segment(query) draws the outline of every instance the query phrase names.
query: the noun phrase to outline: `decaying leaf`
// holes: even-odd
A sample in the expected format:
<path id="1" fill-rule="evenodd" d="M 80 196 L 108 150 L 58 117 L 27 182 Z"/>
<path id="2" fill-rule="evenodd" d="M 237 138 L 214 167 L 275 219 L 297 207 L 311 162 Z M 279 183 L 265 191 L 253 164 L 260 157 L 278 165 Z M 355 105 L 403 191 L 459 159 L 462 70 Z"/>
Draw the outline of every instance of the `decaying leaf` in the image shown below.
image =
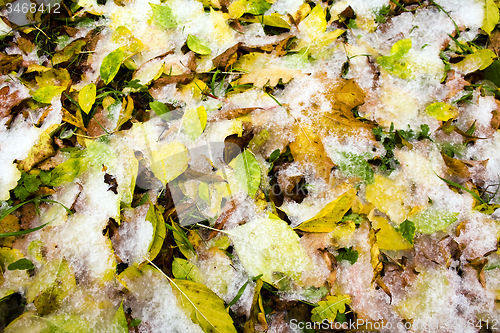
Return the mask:
<path id="1" fill-rule="evenodd" d="M 76 285 L 75 279 L 71 268 L 65 259 L 51 260 L 42 268 L 35 277 L 35 281 L 34 282 L 27 291 L 26 298 L 28 302 L 34 302 L 37 312 L 41 315 L 45 315 L 50 313 L 57 309 L 61 304 L 65 297 L 69 295 L 74 289 Z"/>

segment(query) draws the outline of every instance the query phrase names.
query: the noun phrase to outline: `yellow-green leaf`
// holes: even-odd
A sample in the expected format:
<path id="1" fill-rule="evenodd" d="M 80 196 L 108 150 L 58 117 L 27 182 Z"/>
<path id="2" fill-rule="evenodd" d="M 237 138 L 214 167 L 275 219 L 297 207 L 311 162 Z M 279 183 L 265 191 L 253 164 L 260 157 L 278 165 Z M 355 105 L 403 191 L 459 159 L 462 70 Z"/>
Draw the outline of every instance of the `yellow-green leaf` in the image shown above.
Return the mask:
<path id="1" fill-rule="evenodd" d="M 71 268 L 65 259 L 58 260 L 53 260 L 47 263 L 38 273 L 35 277 L 33 283 L 28 289 L 26 295 L 27 302 L 33 302 L 39 314 L 44 315 L 48 314 L 57 309 L 66 296 L 75 288 L 76 282 Z"/>
<path id="2" fill-rule="evenodd" d="M 180 279 L 192 281 L 198 283 L 203 283 L 204 279 L 202 273 L 198 267 L 191 262 L 187 260 L 179 258 L 174 258 L 172 265 L 172 272 L 175 278 Z"/>
<path id="3" fill-rule="evenodd" d="M 152 224 L 153 228 L 153 235 L 152 240 L 150 246 L 148 250 L 148 260 L 154 260 L 160 251 L 163 245 L 164 240 L 166 236 L 166 229 L 164 220 L 162 214 L 157 210 L 153 204 L 150 204 L 146 217 L 146 221 L 148 221 Z"/>
<path id="4" fill-rule="evenodd" d="M 406 56 L 410 50 L 412 46 L 412 40 L 408 38 L 400 40 L 394 44 L 391 48 L 391 54 L 387 56 L 381 56 L 376 59 L 377 63 L 389 73 L 393 75 L 398 76 L 404 79 L 409 79 L 412 77 L 411 62 Z"/>
<path id="5" fill-rule="evenodd" d="M 180 251 L 186 258 L 191 259 L 195 258 L 196 257 L 196 253 L 194 250 L 193 246 L 190 242 L 185 233 L 180 225 L 171 220 L 171 222 L 173 230 L 173 234 L 174 240 Z"/>
<path id="6" fill-rule="evenodd" d="M 237 181 L 239 185 L 250 197 L 254 197 L 260 185 L 261 177 L 261 173 L 260 166 L 258 162 L 255 157 L 249 150 L 245 149 L 244 151 L 229 163 L 229 166 L 233 168 L 235 175 Z"/>
<path id="7" fill-rule="evenodd" d="M 485 0 L 485 12 L 483 22 L 483 26 L 481 27 L 489 36 L 491 32 L 492 32 L 499 20 L 499 10 L 494 0 Z"/>
<path id="8" fill-rule="evenodd" d="M 302 273 L 310 269 L 312 264 L 311 260 L 303 248 L 300 244 L 298 234 L 284 221 L 271 215 L 270 218 L 259 218 L 251 221 L 243 225 L 231 230 L 229 236 L 240 259 L 242 264 L 249 276 L 256 276 L 262 274 L 262 280 L 271 283 L 278 283 L 282 278 L 284 274 L 292 278 L 299 279 Z"/>
<path id="9" fill-rule="evenodd" d="M 208 55 L 212 52 L 207 41 L 203 39 L 193 35 L 189 34 L 187 38 L 187 45 L 189 49 L 198 54 L 203 55 Z"/>
<path id="10" fill-rule="evenodd" d="M 236 333 L 232 319 L 229 315 L 226 310 L 224 301 L 212 291 L 203 284 L 197 283 L 191 281 L 175 279 L 171 281 L 172 289 L 180 305 L 193 322 L 197 324 L 206 332 L 229 333 Z"/>
<path id="11" fill-rule="evenodd" d="M 486 49 L 481 49 L 473 53 L 468 55 L 461 61 L 456 64 L 452 65 L 453 69 L 460 71 L 466 74 L 474 72 L 478 70 L 483 70 L 493 63 L 497 55 L 492 50 Z"/>
<path id="12" fill-rule="evenodd" d="M 78 102 L 82 110 L 87 114 L 90 112 L 95 101 L 96 97 L 96 86 L 94 83 L 90 83 L 82 88 L 82 89 L 79 93 Z"/>
<path id="13" fill-rule="evenodd" d="M 456 118 L 458 115 L 458 110 L 453 106 L 449 104 L 442 102 L 437 102 L 430 105 L 426 107 L 426 113 L 430 116 L 440 121 L 448 121 L 449 119 Z"/>
<path id="14" fill-rule="evenodd" d="M 72 57 L 81 53 L 81 49 L 86 45 L 86 43 L 83 39 L 79 39 L 75 41 L 74 41 L 68 45 L 62 50 L 55 53 L 51 60 L 53 66 L 54 65 L 69 61 Z"/>
<path id="15" fill-rule="evenodd" d="M 338 296 L 327 296 L 326 301 L 322 301 L 318 302 L 318 306 L 311 310 L 311 320 L 315 322 L 321 322 L 325 320 L 332 322 L 334 322 L 338 312 L 345 313 L 346 308 L 345 306 L 351 302 L 350 295 L 340 295 Z"/>
<path id="16" fill-rule="evenodd" d="M 176 141 L 170 143 L 166 143 L 159 147 L 159 149 L 152 152 L 152 162 L 151 169 L 154 174 L 164 185 L 177 177 L 187 169 L 189 160 L 187 148 L 181 143 Z"/>
<path id="17" fill-rule="evenodd" d="M 241 17 L 245 13 L 256 15 L 262 15 L 271 8 L 271 4 L 264 0 L 238 0 L 231 3 L 228 8 L 229 15 L 233 18 L 237 19 Z"/>
<path id="18" fill-rule="evenodd" d="M 128 327 L 126 318 L 125 313 L 123 307 L 123 300 L 120 304 L 120 306 L 114 315 L 110 326 L 107 332 L 112 333 L 127 333 L 128 331 Z"/>
<path id="19" fill-rule="evenodd" d="M 33 94 L 33 99 L 41 103 L 45 103 L 47 104 L 51 103 L 53 99 L 58 98 L 59 98 L 62 93 L 62 92 L 66 90 L 66 87 L 58 86 L 46 86 L 36 90 Z"/>
<path id="20" fill-rule="evenodd" d="M 177 25 L 177 21 L 175 16 L 173 13 L 171 8 L 167 4 L 160 5 L 149 3 L 152 9 L 154 21 L 155 25 L 161 28 L 166 29 L 175 28 Z"/>
<path id="21" fill-rule="evenodd" d="M 356 192 L 355 189 L 351 189 L 329 203 L 315 216 L 299 225 L 296 229 L 308 232 L 331 232 L 336 229 L 338 223 L 350 208 L 356 196 Z"/>
<path id="22" fill-rule="evenodd" d="M 457 221 L 459 213 L 444 211 L 433 208 L 429 208 L 425 210 L 414 215 L 409 218 L 415 225 L 416 231 L 421 233 L 430 234 L 444 229 L 451 224 Z"/>
<path id="23" fill-rule="evenodd" d="M 204 106 L 200 106 L 196 108 L 188 108 L 183 116 L 182 121 L 183 130 L 191 140 L 196 140 L 203 132 L 206 126 L 207 122 L 207 114 L 206 110 Z"/>
<path id="24" fill-rule="evenodd" d="M 100 69 L 100 75 L 102 79 L 106 85 L 110 83 L 114 78 L 118 72 L 126 56 L 125 50 L 127 50 L 125 46 L 117 49 L 108 54 L 103 60 Z"/>

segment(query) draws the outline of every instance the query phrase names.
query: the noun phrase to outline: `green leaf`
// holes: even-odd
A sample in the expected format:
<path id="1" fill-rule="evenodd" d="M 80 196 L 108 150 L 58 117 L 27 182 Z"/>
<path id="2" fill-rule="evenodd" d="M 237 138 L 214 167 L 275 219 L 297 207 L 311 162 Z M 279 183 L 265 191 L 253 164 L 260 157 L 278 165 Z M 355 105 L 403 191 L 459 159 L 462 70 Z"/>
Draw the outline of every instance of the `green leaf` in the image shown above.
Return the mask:
<path id="1" fill-rule="evenodd" d="M 103 60 L 100 69 L 100 75 L 102 79 L 106 85 L 110 83 L 114 78 L 118 72 L 126 56 L 125 50 L 127 50 L 125 46 L 117 49 L 108 54 Z"/>
<path id="2" fill-rule="evenodd" d="M 244 151 L 229 163 L 229 166 L 232 167 L 235 172 L 235 176 L 238 183 L 242 188 L 250 197 L 254 197 L 260 185 L 261 177 L 261 173 L 260 166 L 258 162 L 255 157 L 249 150 L 245 149 Z"/>
<path id="3" fill-rule="evenodd" d="M 24 258 L 22 258 L 13 263 L 12 263 L 8 266 L 8 270 L 30 270 L 35 268 L 34 264 L 28 259 Z"/>
<path id="4" fill-rule="evenodd" d="M 249 276 L 256 276 L 262 274 L 262 280 L 272 284 L 276 283 L 281 279 L 277 274 L 284 274 L 289 277 L 296 279 L 300 277 L 302 273 L 310 268 L 312 264 L 311 260 L 303 248 L 300 244 L 298 235 L 294 231 L 287 223 L 271 215 L 271 218 L 258 218 L 243 225 L 231 230 L 229 236 L 240 259 L 242 264 Z"/>
<path id="5" fill-rule="evenodd" d="M 59 98 L 62 93 L 62 92 L 66 90 L 66 87 L 60 86 L 45 86 L 38 89 L 33 93 L 32 98 L 37 101 L 41 103 L 50 104 L 54 98 Z"/>
<path id="6" fill-rule="evenodd" d="M 161 28 L 166 29 L 175 28 L 177 25 L 177 21 L 175 16 L 173 13 L 171 8 L 167 4 L 160 5 L 149 3 L 152 9 L 154 21 L 155 25 Z"/>
<path id="7" fill-rule="evenodd" d="M 400 232 L 405 239 L 411 244 L 413 245 L 414 243 L 414 238 L 416 229 L 415 225 L 412 221 L 406 220 L 402 222 L 396 230 Z"/>
<path id="8" fill-rule="evenodd" d="M 311 320 L 315 322 L 321 322 L 325 319 L 334 323 L 337 313 L 345 313 L 346 308 L 346 304 L 350 304 L 351 300 L 349 295 L 340 295 L 338 296 L 327 296 L 326 301 L 322 301 L 318 302 L 318 306 L 311 310 Z"/>
<path id="9" fill-rule="evenodd" d="M 51 332 L 56 333 L 83 333 L 92 332 L 91 328 L 90 323 L 81 316 L 72 314 L 53 314 L 49 316 L 43 317 L 41 318 L 45 321 Z M 112 330 L 108 332 L 113 332 Z"/>
<path id="10" fill-rule="evenodd" d="M 130 321 L 130 326 L 132 327 L 136 327 L 140 325 L 142 321 L 142 320 L 138 318 L 135 318 Z"/>
<path id="11" fill-rule="evenodd" d="M 178 279 L 187 280 L 192 281 L 198 283 L 203 283 L 204 279 L 202 273 L 198 267 L 189 261 L 184 259 L 178 258 L 174 258 L 172 265 L 172 272 L 174 277 Z"/>
<path id="12" fill-rule="evenodd" d="M 338 262 L 344 260 L 349 261 L 352 266 L 357 260 L 359 255 L 357 251 L 352 249 L 352 247 L 348 247 L 350 248 L 343 248 L 338 250 L 339 254 L 336 258 Z"/>
<path id="13" fill-rule="evenodd" d="M 187 237 L 181 226 L 171 220 L 172 226 L 168 225 L 165 226 L 173 232 L 174 240 L 179 249 L 184 256 L 189 259 L 192 259 L 196 257 L 196 253 L 193 246 Z"/>
<path id="14" fill-rule="evenodd" d="M 33 302 L 39 314 L 43 316 L 52 312 L 60 306 L 63 300 L 76 286 L 76 282 L 71 268 L 66 260 L 62 259 L 63 260 L 53 260 L 47 263 L 38 273 L 35 277 L 33 283 L 28 289 L 26 293 L 26 298 L 28 302 Z"/>
<path id="15" fill-rule="evenodd" d="M 497 55 L 492 51 L 488 49 L 481 49 L 473 53 L 468 55 L 461 61 L 457 63 L 452 65 L 452 69 L 460 71 L 466 74 L 474 72 L 478 70 L 483 70 L 490 66 L 493 62 Z"/>
<path id="16" fill-rule="evenodd" d="M 484 70 L 484 78 L 487 80 L 492 81 L 498 88 L 500 85 L 500 60 L 496 60 L 489 66 Z"/>
<path id="17" fill-rule="evenodd" d="M 337 228 L 337 223 L 341 221 L 346 212 L 350 209 L 353 202 L 356 196 L 356 190 L 351 189 L 340 196 L 336 199 L 329 203 L 314 217 L 300 224 L 300 225 L 295 228 L 307 232 L 331 232 Z"/>
<path id="18" fill-rule="evenodd" d="M 344 216 L 341 221 L 342 222 L 352 221 L 357 225 L 361 224 L 364 220 L 364 218 L 360 215 L 355 213 L 351 213 Z"/>
<path id="19" fill-rule="evenodd" d="M 269 162 L 272 163 L 274 162 L 280 157 L 281 153 L 280 149 L 275 149 L 277 150 L 274 150 L 271 154 L 269 158 Z"/>
<path id="20" fill-rule="evenodd" d="M 410 79 L 412 75 L 412 72 L 410 67 L 410 63 L 406 56 L 411 48 L 412 46 L 412 39 L 402 39 L 397 42 L 392 46 L 391 50 L 391 54 L 388 56 L 381 56 L 376 59 L 377 63 L 388 72 L 393 75 L 398 76 L 404 79 Z"/>
<path id="21" fill-rule="evenodd" d="M 175 279 L 171 281 L 172 288 L 181 306 L 194 323 L 199 324 L 202 329 L 206 332 L 231 333 L 236 333 L 232 318 L 228 314 L 224 305 L 224 301 L 212 291 L 202 284 L 196 283 L 191 281 Z"/>
<path id="22" fill-rule="evenodd" d="M 182 119 L 182 124 L 183 130 L 191 140 L 196 140 L 203 132 L 206 126 L 207 122 L 207 115 L 206 110 L 204 106 L 200 106 L 196 108 L 188 108 L 185 112 Z"/>
<path id="23" fill-rule="evenodd" d="M 198 54 L 203 55 L 208 55 L 212 52 L 207 41 L 203 39 L 190 34 L 189 34 L 187 38 L 187 45 L 189 49 Z"/>
<path id="24" fill-rule="evenodd" d="M 356 154 L 348 152 L 338 152 L 333 160 L 337 165 L 342 174 L 343 174 L 347 177 L 358 177 L 367 183 L 374 183 L 374 172 L 372 168 L 363 155 Z"/>
<path id="25" fill-rule="evenodd" d="M 165 104 L 158 101 L 154 101 L 149 103 L 149 107 L 162 119 L 166 121 L 167 121 L 171 120 L 170 111 Z"/>
<path id="26" fill-rule="evenodd" d="M 96 99 L 96 86 L 94 83 L 90 83 L 82 88 L 83 89 L 79 92 L 78 101 L 78 102 L 82 110 L 87 114 L 91 111 L 93 105 Z"/>
<path id="27" fill-rule="evenodd" d="M 111 325 L 108 329 L 107 332 L 112 333 L 128 333 L 128 328 L 127 321 L 124 310 L 123 305 L 123 300 L 120 304 L 120 306 L 114 315 L 112 320 Z"/>
<path id="28" fill-rule="evenodd" d="M 426 234 L 431 234 L 437 231 L 443 230 L 447 227 L 453 223 L 457 221 L 459 213 L 451 212 L 440 210 L 433 208 L 429 208 L 410 217 L 415 225 L 416 231 Z"/>
<path id="29" fill-rule="evenodd" d="M 493 30 L 498 22 L 500 17 L 499 16 L 499 10 L 494 0 L 485 0 L 485 12 L 483 22 L 482 30 L 484 30 L 489 36 Z"/>
<path id="30" fill-rule="evenodd" d="M 430 116 L 440 121 L 446 121 L 450 119 L 455 118 L 458 116 L 458 110 L 453 106 L 449 104 L 442 102 L 435 102 L 437 103 L 430 104 L 426 109 L 426 113 Z"/>
<path id="31" fill-rule="evenodd" d="M 66 161 L 60 164 L 52 170 L 51 174 L 50 181 L 47 185 L 56 187 L 66 183 L 72 182 L 79 174 L 85 170 L 86 166 L 85 161 L 85 157 L 86 151 L 80 151 L 75 154 Z"/>

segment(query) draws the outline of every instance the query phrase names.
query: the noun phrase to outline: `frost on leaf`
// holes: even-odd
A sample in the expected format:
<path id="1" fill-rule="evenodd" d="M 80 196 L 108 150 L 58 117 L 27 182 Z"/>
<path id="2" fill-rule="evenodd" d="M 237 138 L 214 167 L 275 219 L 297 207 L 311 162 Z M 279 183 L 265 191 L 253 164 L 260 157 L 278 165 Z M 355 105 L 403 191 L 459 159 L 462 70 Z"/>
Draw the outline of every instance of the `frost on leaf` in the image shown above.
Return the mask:
<path id="1" fill-rule="evenodd" d="M 281 278 L 279 273 L 283 274 L 297 280 L 303 272 L 311 267 L 312 264 L 309 257 L 299 243 L 299 237 L 285 222 L 277 218 L 259 218 L 232 230 L 229 236 L 244 267 L 250 276 L 255 276 L 263 274 L 262 279 L 269 283 L 277 283 Z"/>
<path id="2" fill-rule="evenodd" d="M 188 108 L 185 112 L 182 121 L 183 130 L 188 136 L 193 141 L 197 139 L 204 131 L 207 124 L 207 114 L 206 110 L 204 106 L 200 106 L 196 108 Z"/>
<path id="3" fill-rule="evenodd" d="M 157 178 L 165 184 L 176 178 L 187 169 L 189 160 L 188 152 L 186 147 L 178 141 L 175 141 L 170 143 L 166 143 L 159 147 L 159 149 L 152 152 L 152 161 L 151 170 Z"/>
<path id="4" fill-rule="evenodd" d="M 411 39 L 402 39 L 394 44 L 391 49 L 391 54 L 388 56 L 381 56 L 377 58 L 377 63 L 388 72 L 393 75 L 398 76 L 404 79 L 410 79 L 412 76 L 412 71 L 410 65 L 410 59 L 406 56 L 412 47 L 412 43 Z"/>

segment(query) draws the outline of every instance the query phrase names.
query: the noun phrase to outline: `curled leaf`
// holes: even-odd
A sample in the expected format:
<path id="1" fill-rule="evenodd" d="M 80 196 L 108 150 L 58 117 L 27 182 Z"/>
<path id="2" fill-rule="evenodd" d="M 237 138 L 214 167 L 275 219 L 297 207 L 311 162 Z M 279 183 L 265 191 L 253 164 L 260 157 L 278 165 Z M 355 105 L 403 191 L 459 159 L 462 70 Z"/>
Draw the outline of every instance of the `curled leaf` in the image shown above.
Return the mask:
<path id="1" fill-rule="evenodd" d="M 483 70 L 492 64 L 497 56 L 492 50 L 486 49 L 481 49 L 471 54 L 467 55 L 463 60 L 452 66 L 453 69 L 460 71 L 466 74 L 474 72 L 478 70 Z"/>
<path id="2" fill-rule="evenodd" d="M 485 13 L 483 21 L 483 26 L 481 27 L 489 36 L 493 30 L 498 22 L 499 20 L 499 10 L 494 0 L 485 0 Z"/>

